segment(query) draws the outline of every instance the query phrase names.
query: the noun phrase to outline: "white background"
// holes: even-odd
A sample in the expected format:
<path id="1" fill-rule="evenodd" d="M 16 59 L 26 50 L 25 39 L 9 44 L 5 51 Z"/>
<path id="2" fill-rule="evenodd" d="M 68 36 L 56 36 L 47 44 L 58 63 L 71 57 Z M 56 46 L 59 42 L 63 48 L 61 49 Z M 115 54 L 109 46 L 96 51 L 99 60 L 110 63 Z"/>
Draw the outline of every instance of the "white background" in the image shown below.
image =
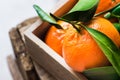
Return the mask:
<path id="1" fill-rule="evenodd" d="M 53 7 L 54 9 L 55 3 L 56 3 L 60 0 L 1 0 L 0 3 L 0 80 L 13 80 L 8 67 L 6 57 L 11 54 L 13 55 L 13 51 L 9 37 L 9 34 L 8 33 L 11 28 L 16 26 L 16 25 L 29 18 L 33 17 L 37 15 L 34 9 L 33 8 L 33 4 L 37 4 L 43 9 L 47 12 L 49 12 Z"/>

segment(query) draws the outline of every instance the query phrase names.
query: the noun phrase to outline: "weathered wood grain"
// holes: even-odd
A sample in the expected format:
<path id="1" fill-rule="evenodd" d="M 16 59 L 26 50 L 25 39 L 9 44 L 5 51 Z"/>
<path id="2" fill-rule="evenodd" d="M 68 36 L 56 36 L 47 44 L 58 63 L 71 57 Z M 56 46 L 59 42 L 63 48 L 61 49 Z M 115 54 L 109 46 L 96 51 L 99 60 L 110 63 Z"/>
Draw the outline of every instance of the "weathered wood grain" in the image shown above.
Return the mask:
<path id="1" fill-rule="evenodd" d="M 35 62 L 33 61 L 34 62 L 34 66 L 36 71 L 38 75 L 41 79 L 42 80 L 55 80 L 48 72 L 43 69 L 45 68 L 43 68 Z M 19 32 L 20 33 L 22 38 L 21 38 L 25 44 L 24 35 L 25 34 L 23 34 L 25 30 L 29 28 L 31 25 L 29 25 L 33 23 L 38 19 L 40 18 L 36 17 L 34 18 L 33 18 L 30 20 L 28 20 L 24 22 L 23 23 L 18 25 L 17 28 Z M 27 54 L 29 55 L 28 52 Z M 26 24 L 26 22 L 27 22 L 27 23 Z M 27 50 L 26 51 L 27 53 Z"/>
<path id="2" fill-rule="evenodd" d="M 16 27 L 18 31 L 19 32 L 22 39 L 24 42 L 24 31 L 28 29 L 35 21 L 39 19 L 39 17 L 37 16 L 35 17 L 33 17 L 28 19 L 17 25 L 17 27 Z"/>
<path id="3" fill-rule="evenodd" d="M 26 54 L 26 50 L 25 45 L 22 39 L 21 38 L 21 37 L 17 29 L 18 28 L 12 28 L 9 33 L 11 42 L 13 47 L 14 53 L 16 57 L 17 65 L 18 65 L 24 79 L 25 80 L 39 80 L 39 78 L 35 70 L 29 55 Z"/>
<path id="4" fill-rule="evenodd" d="M 44 68 L 39 65 L 34 61 L 33 61 L 35 68 L 37 72 L 41 79 L 42 80 L 56 80 L 53 76 L 48 73 Z"/>
<path id="5" fill-rule="evenodd" d="M 24 80 L 22 74 L 21 74 L 17 64 L 16 61 L 12 55 L 8 55 L 10 56 L 7 56 L 7 62 L 11 73 L 13 78 L 13 80 Z"/>
<path id="6" fill-rule="evenodd" d="M 55 80 L 48 72 L 43 69 L 45 68 L 42 68 L 42 67 L 33 61 L 31 59 L 28 53 L 28 52 L 25 47 L 24 34 L 23 34 L 25 30 L 29 28 L 33 22 L 34 23 L 37 19 L 38 21 L 38 17 L 34 17 L 36 18 L 33 18 L 26 20 L 19 24 L 14 28 L 12 28 L 9 32 L 10 37 L 14 52 L 15 56 L 16 56 L 17 66 L 19 67 L 20 71 L 21 72 L 23 77 L 24 77 L 24 80 L 40 80 L 38 79 L 45 80 Z M 40 78 L 39 79 L 37 78 L 33 79 L 36 75 Z M 32 63 L 34 62 L 34 64 Z"/>

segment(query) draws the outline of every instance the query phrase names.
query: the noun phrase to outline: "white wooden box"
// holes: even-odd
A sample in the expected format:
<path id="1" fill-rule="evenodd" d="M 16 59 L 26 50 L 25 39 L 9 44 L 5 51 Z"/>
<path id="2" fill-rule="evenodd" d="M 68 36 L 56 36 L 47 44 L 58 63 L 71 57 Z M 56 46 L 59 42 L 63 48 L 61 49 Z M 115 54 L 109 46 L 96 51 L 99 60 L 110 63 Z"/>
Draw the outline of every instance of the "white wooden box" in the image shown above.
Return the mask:
<path id="1" fill-rule="evenodd" d="M 26 30 L 24 34 L 25 36 L 26 46 L 29 53 L 32 59 L 35 61 L 46 70 L 53 76 L 58 80 L 88 80 L 87 78 L 80 73 L 75 72 L 65 63 L 64 59 L 60 56 L 54 51 L 44 43 L 43 39 L 47 30 L 48 30 L 49 26 L 49 24 L 45 22 L 43 22 L 40 20 L 37 21 L 33 24 L 32 24 L 30 28 Z M 58 3 L 56 8 L 52 11 L 55 15 L 60 16 L 64 14 L 71 8 L 75 1 L 76 0 L 70 0 L 72 1 L 66 0 L 60 0 Z M 67 4 L 67 8 L 66 6 Z"/>

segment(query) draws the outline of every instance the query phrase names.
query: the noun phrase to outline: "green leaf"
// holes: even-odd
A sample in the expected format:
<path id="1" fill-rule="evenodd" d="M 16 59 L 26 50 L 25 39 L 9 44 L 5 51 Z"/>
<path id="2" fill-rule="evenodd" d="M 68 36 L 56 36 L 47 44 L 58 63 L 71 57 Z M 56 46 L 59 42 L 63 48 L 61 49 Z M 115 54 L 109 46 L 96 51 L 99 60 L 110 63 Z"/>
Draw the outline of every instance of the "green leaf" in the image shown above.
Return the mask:
<path id="1" fill-rule="evenodd" d="M 98 4 L 99 0 L 79 0 L 75 6 L 71 9 L 69 13 L 77 11 L 86 11 L 92 8 Z"/>
<path id="2" fill-rule="evenodd" d="M 116 73 L 115 69 L 111 66 L 107 66 L 105 67 L 100 67 L 89 69 L 84 71 L 83 74 L 90 80 L 120 80 L 120 76 Z"/>
<path id="3" fill-rule="evenodd" d="M 59 20 L 64 21 L 70 23 L 72 22 L 68 20 L 63 18 L 58 17 L 51 13 L 50 12 L 50 16 L 52 16 L 57 22 Z"/>
<path id="4" fill-rule="evenodd" d="M 56 22 L 54 19 L 45 12 L 37 5 L 33 5 L 34 8 L 38 14 L 41 19 L 48 22 L 53 23 L 55 24 Z"/>
<path id="5" fill-rule="evenodd" d="M 61 29 L 61 26 L 58 24 L 57 24 L 56 20 L 45 12 L 37 5 L 33 5 L 33 6 L 40 18 L 44 21 L 48 22 L 53 25 L 56 25 L 54 26 L 60 29 Z"/>
<path id="6" fill-rule="evenodd" d="M 90 20 L 91 20 L 91 19 L 94 15 L 98 5 L 99 0 L 79 0 L 77 4 L 69 11 L 71 12 L 69 12 L 62 17 L 62 18 L 66 19 L 70 21 L 79 21 L 86 22 Z"/>
<path id="7" fill-rule="evenodd" d="M 112 65 L 114 69 L 115 69 L 119 76 L 120 76 L 120 61 L 119 63 L 120 59 L 120 50 L 113 42 L 113 41 L 104 34 L 94 29 L 90 28 L 84 26 L 86 29 L 95 40 L 105 55 L 108 59 Z"/>
<path id="8" fill-rule="evenodd" d="M 118 6 L 111 12 L 112 14 L 112 16 L 119 18 L 120 18 L 120 5 Z"/>

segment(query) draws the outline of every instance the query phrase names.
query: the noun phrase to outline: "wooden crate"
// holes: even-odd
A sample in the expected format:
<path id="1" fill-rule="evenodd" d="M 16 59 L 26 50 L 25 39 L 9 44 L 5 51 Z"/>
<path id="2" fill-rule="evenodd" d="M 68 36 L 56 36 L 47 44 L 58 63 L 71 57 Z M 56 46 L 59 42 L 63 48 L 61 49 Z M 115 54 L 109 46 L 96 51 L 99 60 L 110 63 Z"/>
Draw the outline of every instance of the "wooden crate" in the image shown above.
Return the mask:
<path id="1" fill-rule="evenodd" d="M 10 28 L 9 35 L 11 42 L 13 48 L 14 54 L 15 57 L 14 57 L 11 55 L 7 56 L 7 60 L 10 71 L 14 80 L 57 80 L 47 72 L 44 68 L 39 65 L 33 60 L 31 58 L 29 55 L 28 51 L 26 50 L 25 43 L 24 34 L 23 34 L 25 30 L 29 28 L 31 25 L 32 24 L 37 20 L 40 18 L 36 17 L 32 17 L 34 18 L 30 18 L 25 20 L 19 24 L 15 27 L 11 29 Z"/>
<path id="2" fill-rule="evenodd" d="M 31 27 L 24 32 L 25 37 L 25 41 L 27 49 L 32 59 L 36 62 L 41 66 L 45 68 L 45 70 L 46 70 L 53 76 L 58 80 L 89 80 L 85 77 L 80 73 L 75 72 L 65 63 L 64 59 L 60 56 L 54 51 L 44 43 L 43 39 L 47 30 L 48 30 L 49 26 L 49 24 L 45 22 L 43 22 L 40 20 L 36 21 L 33 25 L 32 23 Z M 57 4 L 57 8 L 52 11 L 55 15 L 60 16 L 66 13 L 66 11 L 68 11 L 73 5 L 75 0 L 72 1 L 68 0 L 61 0 L 59 3 L 59 7 Z M 67 8 L 66 6 L 67 4 Z M 71 5 L 72 3 L 72 6 Z M 64 10 L 65 9 L 67 10 Z"/>
<path id="3" fill-rule="evenodd" d="M 25 46 L 23 35 L 22 35 L 24 31 L 25 30 L 33 23 L 37 20 L 38 20 L 38 17 L 35 17 L 27 19 L 19 24 L 15 27 L 11 29 L 10 28 L 9 35 L 11 42 L 12 47 L 14 52 L 14 57 L 15 55 L 14 59 L 12 56 L 8 56 L 7 58 L 8 62 L 8 65 L 10 69 L 10 71 L 14 80 L 41 80 L 37 74 L 36 70 L 35 70 L 34 66 L 30 57 L 27 53 Z"/>

